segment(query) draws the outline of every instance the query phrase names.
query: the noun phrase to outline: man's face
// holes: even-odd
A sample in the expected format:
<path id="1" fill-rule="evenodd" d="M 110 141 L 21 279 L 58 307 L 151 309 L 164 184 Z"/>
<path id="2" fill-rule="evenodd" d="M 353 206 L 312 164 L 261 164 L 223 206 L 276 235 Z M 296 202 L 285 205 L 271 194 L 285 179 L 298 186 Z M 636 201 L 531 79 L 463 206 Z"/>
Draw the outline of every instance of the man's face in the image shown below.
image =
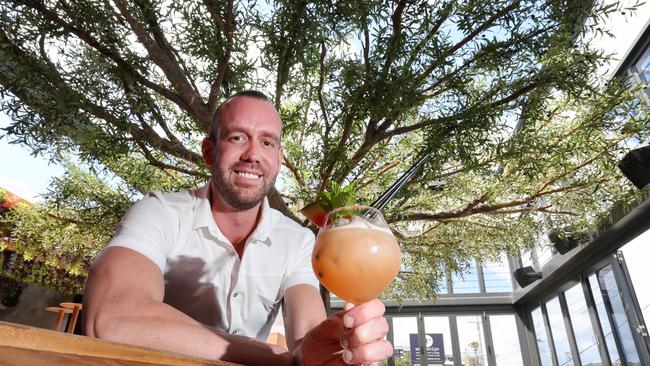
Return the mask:
<path id="1" fill-rule="evenodd" d="M 215 137 L 217 141 L 204 140 L 203 147 L 203 153 L 206 163 L 212 167 L 213 188 L 218 192 L 225 202 L 234 208 L 243 210 L 252 208 L 259 204 L 272 188 L 280 168 L 283 155 L 280 145 L 281 125 L 280 117 L 273 106 L 267 101 L 245 96 L 232 98 L 222 107 L 219 126 Z"/>

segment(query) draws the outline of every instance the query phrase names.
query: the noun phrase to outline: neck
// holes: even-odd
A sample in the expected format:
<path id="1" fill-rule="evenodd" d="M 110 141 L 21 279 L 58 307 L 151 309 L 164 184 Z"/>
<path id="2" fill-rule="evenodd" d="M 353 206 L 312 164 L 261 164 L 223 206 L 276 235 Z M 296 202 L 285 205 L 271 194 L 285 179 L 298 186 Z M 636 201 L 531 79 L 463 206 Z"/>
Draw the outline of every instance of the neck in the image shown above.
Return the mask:
<path id="1" fill-rule="evenodd" d="M 211 211 L 215 222 L 220 230 L 235 248 L 240 257 L 243 255 L 243 251 L 246 241 L 255 229 L 262 213 L 262 201 L 252 208 L 244 210 L 235 208 L 223 200 L 222 196 L 216 190 L 211 188 Z"/>

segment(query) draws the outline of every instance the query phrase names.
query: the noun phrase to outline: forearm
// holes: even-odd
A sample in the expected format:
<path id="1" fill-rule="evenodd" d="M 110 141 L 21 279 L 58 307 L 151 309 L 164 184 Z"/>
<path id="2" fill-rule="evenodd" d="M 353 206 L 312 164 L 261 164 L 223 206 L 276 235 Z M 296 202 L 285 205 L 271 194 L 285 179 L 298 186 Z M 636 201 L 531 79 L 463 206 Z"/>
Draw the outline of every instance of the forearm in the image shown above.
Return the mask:
<path id="1" fill-rule="evenodd" d="M 283 317 L 288 346 L 290 351 L 297 349 L 302 342 L 306 334 L 323 321 L 326 317 L 324 306 L 319 294 L 315 288 L 309 285 L 298 285 L 288 288 L 285 292 L 283 307 Z"/>
<path id="2" fill-rule="evenodd" d="M 290 365 L 292 361 L 292 356 L 282 348 L 252 339 L 220 332 L 203 325 L 170 306 L 162 303 L 142 301 L 129 304 L 112 304 L 111 309 L 98 313 L 94 319 L 86 322 L 88 326 L 87 335 L 114 341 L 175 352 L 208 359 L 219 359 L 249 365 Z"/>

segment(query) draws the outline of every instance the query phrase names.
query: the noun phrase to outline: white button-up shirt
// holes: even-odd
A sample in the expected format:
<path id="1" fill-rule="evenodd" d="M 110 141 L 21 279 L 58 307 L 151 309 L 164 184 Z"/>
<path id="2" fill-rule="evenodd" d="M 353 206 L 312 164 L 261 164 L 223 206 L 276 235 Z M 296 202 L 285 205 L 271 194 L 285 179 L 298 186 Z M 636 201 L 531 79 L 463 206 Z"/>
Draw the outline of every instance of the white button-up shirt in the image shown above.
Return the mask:
<path id="1" fill-rule="evenodd" d="M 165 287 L 164 302 L 176 308 L 202 323 L 221 331 L 265 340 L 275 319 L 285 290 L 299 284 L 309 284 L 318 289 L 318 282 L 311 267 L 311 256 L 314 240 L 313 233 L 270 207 L 266 199 L 263 203 L 262 215 L 256 228 L 247 240 L 241 260 L 232 245 L 219 229 L 212 216 L 209 198 L 209 184 L 197 190 L 168 193 L 153 192 L 133 206 L 121 221 L 109 246 L 127 247 L 142 254 L 154 262 L 164 275 Z"/>

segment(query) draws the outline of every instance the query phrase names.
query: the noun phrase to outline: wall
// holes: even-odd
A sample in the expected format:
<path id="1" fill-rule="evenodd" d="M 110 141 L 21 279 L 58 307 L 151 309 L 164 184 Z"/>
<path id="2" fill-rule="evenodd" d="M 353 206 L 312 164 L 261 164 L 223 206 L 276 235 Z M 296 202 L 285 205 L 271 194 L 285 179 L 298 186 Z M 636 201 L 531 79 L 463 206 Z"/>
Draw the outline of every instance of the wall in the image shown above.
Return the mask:
<path id="1" fill-rule="evenodd" d="M 57 306 L 62 302 L 68 302 L 72 301 L 72 296 L 62 295 L 51 290 L 39 287 L 35 285 L 28 285 L 21 294 L 19 301 L 16 307 L 6 307 L 0 304 L 0 321 L 15 323 L 50 329 L 54 326 L 56 319 L 56 313 L 51 312 L 44 310 L 50 306 Z"/>

